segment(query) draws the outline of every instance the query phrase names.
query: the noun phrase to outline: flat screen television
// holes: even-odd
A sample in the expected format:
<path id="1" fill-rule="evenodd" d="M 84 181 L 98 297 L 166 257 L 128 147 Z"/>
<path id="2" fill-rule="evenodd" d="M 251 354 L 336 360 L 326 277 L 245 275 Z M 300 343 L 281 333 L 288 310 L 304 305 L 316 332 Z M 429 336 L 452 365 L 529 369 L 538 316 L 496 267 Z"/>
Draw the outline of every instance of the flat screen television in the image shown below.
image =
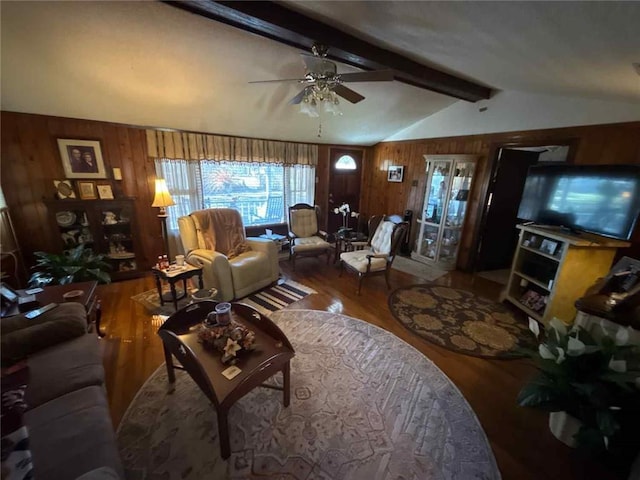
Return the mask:
<path id="1" fill-rule="evenodd" d="M 631 237 L 640 212 L 640 165 L 617 165 L 613 166 L 599 165 L 536 165 L 530 166 L 517 218 L 543 225 L 561 226 L 575 232 L 586 231 L 621 240 L 627 240 Z"/>

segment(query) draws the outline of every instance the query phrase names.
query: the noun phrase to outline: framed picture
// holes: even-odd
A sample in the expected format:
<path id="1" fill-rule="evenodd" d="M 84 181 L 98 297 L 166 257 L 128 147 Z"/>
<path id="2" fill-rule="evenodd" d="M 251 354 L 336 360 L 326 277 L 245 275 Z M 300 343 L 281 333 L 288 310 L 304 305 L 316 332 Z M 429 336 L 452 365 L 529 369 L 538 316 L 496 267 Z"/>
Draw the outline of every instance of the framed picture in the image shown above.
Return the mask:
<path id="1" fill-rule="evenodd" d="M 402 182 L 403 178 L 404 166 L 389 166 L 388 171 L 388 181 L 391 182 Z"/>
<path id="2" fill-rule="evenodd" d="M 56 189 L 56 194 L 59 199 L 75 199 L 76 197 L 75 191 L 70 181 L 68 180 L 54 180 L 54 185 Z"/>
<path id="3" fill-rule="evenodd" d="M 114 195 L 110 184 L 98 184 L 97 187 L 98 196 L 101 200 L 110 199 L 114 199 Z"/>
<path id="4" fill-rule="evenodd" d="M 64 170 L 67 178 L 78 179 L 78 178 L 99 179 L 107 178 L 103 160 L 99 141 L 64 139 L 57 140 Z"/>
<path id="5" fill-rule="evenodd" d="M 543 239 L 542 244 L 541 242 L 540 249 L 541 251 L 550 255 L 555 255 L 556 250 L 558 245 L 558 243 L 550 240 L 548 239 Z"/>
<path id="6" fill-rule="evenodd" d="M 93 199 L 97 199 L 96 187 L 95 182 L 89 181 L 78 181 L 77 186 L 79 194 L 80 199 L 87 200 Z"/>

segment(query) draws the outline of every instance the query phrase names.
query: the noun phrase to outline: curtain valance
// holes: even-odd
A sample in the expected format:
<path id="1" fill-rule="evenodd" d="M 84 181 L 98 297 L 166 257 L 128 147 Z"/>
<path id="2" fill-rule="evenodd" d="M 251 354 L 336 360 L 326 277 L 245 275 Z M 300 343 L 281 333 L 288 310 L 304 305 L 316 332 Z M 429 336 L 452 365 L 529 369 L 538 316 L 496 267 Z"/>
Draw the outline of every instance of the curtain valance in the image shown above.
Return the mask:
<path id="1" fill-rule="evenodd" d="M 307 165 L 316 166 L 318 159 L 318 145 L 214 135 L 171 131 L 146 130 L 148 152 L 151 157 L 173 159 L 196 160 L 234 161 L 296 165 Z"/>

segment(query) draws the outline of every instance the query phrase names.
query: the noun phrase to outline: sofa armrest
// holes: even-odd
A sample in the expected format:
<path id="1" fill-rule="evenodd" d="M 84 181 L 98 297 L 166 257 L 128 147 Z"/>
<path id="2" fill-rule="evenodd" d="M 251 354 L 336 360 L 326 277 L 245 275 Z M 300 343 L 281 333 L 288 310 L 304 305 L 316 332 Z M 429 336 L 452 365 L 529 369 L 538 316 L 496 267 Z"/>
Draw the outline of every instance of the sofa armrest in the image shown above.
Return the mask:
<path id="1" fill-rule="evenodd" d="M 217 299 L 223 301 L 227 301 L 234 298 L 234 291 L 233 284 L 229 262 L 226 256 L 216 251 L 203 249 L 197 249 L 190 251 L 186 258 L 187 262 L 193 265 L 203 268 L 203 278 L 205 288 L 216 288 L 218 291 Z"/>
<path id="2" fill-rule="evenodd" d="M 83 305 L 75 302 L 61 304 L 52 310 L 33 319 L 28 319 L 21 315 L 2 319 L 1 352 L 3 366 L 8 365 L 46 348 L 85 334 L 87 330 L 87 321 L 86 312 Z"/>
<path id="3" fill-rule="evenodd" d="M 272 281 L 277 281 L 280 272 L 279 267 L 278 249 L 276 243 L 271 240 L 257 237 L 247 237 L 246 241 L 250 246 L 252 250 L 263 252 L 267 255 L 271 269 L 271 275 Z"/>

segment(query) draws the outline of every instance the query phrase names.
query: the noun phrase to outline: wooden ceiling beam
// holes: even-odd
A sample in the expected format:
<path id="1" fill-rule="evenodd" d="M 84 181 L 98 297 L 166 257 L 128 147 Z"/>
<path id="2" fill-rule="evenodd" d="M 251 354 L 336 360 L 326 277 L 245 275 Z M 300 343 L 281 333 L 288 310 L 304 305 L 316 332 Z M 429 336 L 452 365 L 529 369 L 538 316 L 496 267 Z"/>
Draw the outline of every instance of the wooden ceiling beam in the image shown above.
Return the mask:
<path id="1" fill-rule="evenodd" d="M 169 5 L 257 34 L 304 51 L 309 53 L 314 42 L 329 46 L 328 58 L 366 70 L 393 69 L 396 80 L 424 89 L 472 102 L 490 98 L 491 88 L 421 64 L 404 56 L 377 46 L 316 20 L 271 1 L 232 1 L 189 0 L 185 1 L 164 1 Z"/>

